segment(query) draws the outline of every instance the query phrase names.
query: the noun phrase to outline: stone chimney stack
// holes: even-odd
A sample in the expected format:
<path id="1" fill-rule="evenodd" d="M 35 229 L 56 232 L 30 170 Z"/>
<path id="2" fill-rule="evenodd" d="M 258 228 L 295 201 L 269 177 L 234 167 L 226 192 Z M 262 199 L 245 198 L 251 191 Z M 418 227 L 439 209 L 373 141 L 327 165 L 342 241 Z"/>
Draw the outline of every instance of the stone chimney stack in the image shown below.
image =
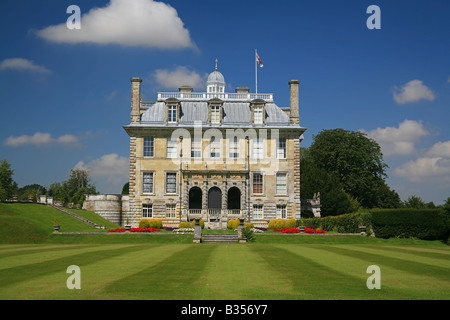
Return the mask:
<path id="1" fill-rule="evenodd" d="M 299 87 L 300 81 L 296 80 L 291 80 L 290 82 L 289 80 L 290 92 L 290 123 L 295 125 L 299 125 Z"/>
<path id="2" fill-rule="evenodd" d="M 140 94 L 141 82 L 143 81 L 139 78 L 135 77 L 130 79 L 132 85 L 131 98 L 131 123 L 136 123 L 140 121 L 140 103 L 141 99 Z"/>

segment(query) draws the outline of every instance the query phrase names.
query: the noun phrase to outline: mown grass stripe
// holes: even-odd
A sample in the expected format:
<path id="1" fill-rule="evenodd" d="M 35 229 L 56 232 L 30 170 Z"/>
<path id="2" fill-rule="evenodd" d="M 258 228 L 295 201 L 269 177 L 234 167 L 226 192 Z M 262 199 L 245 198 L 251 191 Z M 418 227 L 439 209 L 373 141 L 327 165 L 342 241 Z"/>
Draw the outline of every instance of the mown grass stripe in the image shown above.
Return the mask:
<path id="1" fill-rule="evenodd" d="M 369 263 L 375 265 L 383 265 L 406 272 L 421 275 L 426 275 L 441 280 L 448 280 L 449 270 L 446 268 L 414 261 L 384 255 L 383 252 L 376 253 L 363 251 L 365 249 L 357 250 L 353 249 L 349 246 L 343 247 L 323 245 L 317 248 L 328 251 L 351 257 L 357 257 L 365 260 Z"/>
<path id="2" fill-rule="evenodd" d="M 0 286 L 2 287 L 7 286 L 36 277 L 40 277 L 53 272 L 58 272 L 62 270 L 66 270 L 69 265 L 76 265 L 80 266 L 95 262 L 104 259 L 123 254 L 125 252 L 136 251 L 144 249 L 144 246 L 127 246 L 115 249 L 110 249 L 106 247 L 102 250 L 90 251 L 55 259 L 8 268 L 0 271 Z"/>
<path id="3" fill-rule="evenodd" d="M 337 271 L 330 267 L 316 262 L 301 254 L 301 251 L 294 254 L 280 246 L 279 247 L 269 245 L 259 246 L 255 246 L 250 247 L 256 252 L 272 267 L 272 271 L 284 277 L 285 281 L 284 285 L 291 286 L 292 294 L 291 299 L 362 299 L 367 296 L 371 299 L 375 299 L 381 297 L 380 293 L 374 292 L 370 294 L 364 282 L 362 283 L 359 278 Z"/>
<path id="4" fill-rule="evenodd" d="M 437 259 L 444 260 L 450 262 L 450 250 L 447 252 L 443 251 L 439 252 L 427 250 L 421 250 L 417 248 L 399 247 L 395 247 L 383 246 L 382 249 L 388 251 L 405 253 L 406 254 L 410 254 L 415 256 L 422 257 L 430 259 Z"/>
<path id="5" fill-rule="evenodd" d="M 75 249 L 82 249 L 87 247 L 91 248 L 94 246 L 90 244 L 84 245 L 65 245 L 43 246 L 35 245 L 31 246 L 21 247 L 14 248 L 13 246 L 10 250 L 3 250 L 0 247 L 0 259 L 9 258 L 16 256 L 20 256 L 51 252 L 55 251 L 56 252 Z"/>
<path id="6" fill-rule="evenodd" d="M 210 256 L 217 246 L 211 245 L 191 245 L 180 251 L 174 253 L 160 262 L 136 273 L 112 283 L 104 288 L 104 294 L 119 295 L 128 299 L 132 299 L 138 297 L 145 297 L 145 299 L 155 299 L 164 300 L 177 299 L 181 300 L 186 299 L 196 299 L 204 278 L 203 274 Z"/>

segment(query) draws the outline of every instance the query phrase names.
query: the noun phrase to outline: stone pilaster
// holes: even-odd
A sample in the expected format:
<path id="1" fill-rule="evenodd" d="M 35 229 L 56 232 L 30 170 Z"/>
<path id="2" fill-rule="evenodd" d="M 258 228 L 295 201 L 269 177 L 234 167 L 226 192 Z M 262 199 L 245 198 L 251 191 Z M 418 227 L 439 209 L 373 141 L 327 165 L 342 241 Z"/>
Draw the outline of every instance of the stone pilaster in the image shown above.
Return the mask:
<path id="1" fill-rule="evenodd" d="M 294 176 L 294 199 L 295 213 L 295 217 L 296 219 L 300 219 L 301 211 L 300 188 L 300 140 L 299 138 L 295 138 L 294 143 L 294 168 L 293 172 Z"/>

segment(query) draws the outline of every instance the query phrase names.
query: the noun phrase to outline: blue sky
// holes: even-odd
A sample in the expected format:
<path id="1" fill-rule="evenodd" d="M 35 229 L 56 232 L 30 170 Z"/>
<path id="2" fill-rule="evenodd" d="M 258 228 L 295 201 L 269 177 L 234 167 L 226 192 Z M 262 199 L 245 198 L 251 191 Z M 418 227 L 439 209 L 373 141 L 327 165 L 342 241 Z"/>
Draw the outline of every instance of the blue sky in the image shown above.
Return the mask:
<path id="1" fill-rule="evenodd" d="M 15 171 L 14 179 L 20 186 L 37 183 L 47 187 L 54 182 L 67 180 L 70 168 L 89 169 L 99 192 L 119 193 L 127 180 L 129 139 L 122 127 L 129 123 L 130 103 L 130 77 L 142 77 L 142 96 L 145 101 L 154 101 L 158 91 L 177 91 L 179 79 L 195 87 L 195 91 L 205 91 L 205 76 L 214 70 L 215 58 L 227 84 L 227 92 L 246 85 L 255 92 L 255 48 L 265 66 L 258 70 L 258 92 L 273 93 L 278 106 L 289 106 L 289 79 L 300 79 L 300 124 L 307 128 L 302 146 L 309 147 L 315 134 L 324 129 L 343 128 L 349 130 L 362 130 L 382 145 L 385 162 L 389 165 L 387 182 L 404 200 L 413 194 L 440 205 L 450 194 L 450 126 L 450 2 L 446 0 L 372 1 L 355 0 L 235 1 L 178 0 L 159 2 L 148 0 L 80 0 L 62 1 L 2 0 L 0 14 L 0 159 L 7 159 Z M 66 12 L 69 5 L 77 5 L 81 11 L 81 30 L 68 30 L 66 23 L 71 14 Z M 380 7 L 381 29 L 368 29 L 366 23 L 371 14 L 365 11 L 371 4 Z"/>

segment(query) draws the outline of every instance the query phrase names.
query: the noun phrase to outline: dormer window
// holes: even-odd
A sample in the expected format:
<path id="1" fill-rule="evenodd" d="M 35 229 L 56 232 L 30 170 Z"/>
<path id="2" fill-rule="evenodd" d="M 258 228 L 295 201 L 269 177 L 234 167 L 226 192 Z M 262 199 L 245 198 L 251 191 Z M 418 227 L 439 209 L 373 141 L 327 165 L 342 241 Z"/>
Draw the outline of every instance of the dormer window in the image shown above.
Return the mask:
<path id="1" fill-rule="evenodd" d="M 180 118 L 180 101 L 174 98 L 170 98 L 166 100 L 166 122 L 169 123 L 178 123 Z"/>
<path id="2" fill-rule="evenodd" d="M 210 100 L 208 104 L 209 114 L 209 123 L 214 124 L 220 124 L 222 123 L 223 115 L 223 109 L 222 104 L 223 104 L 222 100 L 215 98 Z"/>
<path id="3" fill-rule="evenodd" d="M 263 124 L 263 107 L 261 106 L 255 106 L 253 110 L 254 118 L 254 124 Z"/>
<path id="4" fill-rule="evenodd" d="M 170 123 L 176 123 L 178 118 L 177 113 L 177 106 L 175 105 L 170 105 L 168 106 L 167 117 L 167 122 Z"/>
<path id="5" fill-rule="evenodd" d="M 252 119 L 252 123 L 255 124 L 260 125 L 265 124 L 265 101 L 263 100 L 258 99 L 252 101 L 251 104 Z"/>

